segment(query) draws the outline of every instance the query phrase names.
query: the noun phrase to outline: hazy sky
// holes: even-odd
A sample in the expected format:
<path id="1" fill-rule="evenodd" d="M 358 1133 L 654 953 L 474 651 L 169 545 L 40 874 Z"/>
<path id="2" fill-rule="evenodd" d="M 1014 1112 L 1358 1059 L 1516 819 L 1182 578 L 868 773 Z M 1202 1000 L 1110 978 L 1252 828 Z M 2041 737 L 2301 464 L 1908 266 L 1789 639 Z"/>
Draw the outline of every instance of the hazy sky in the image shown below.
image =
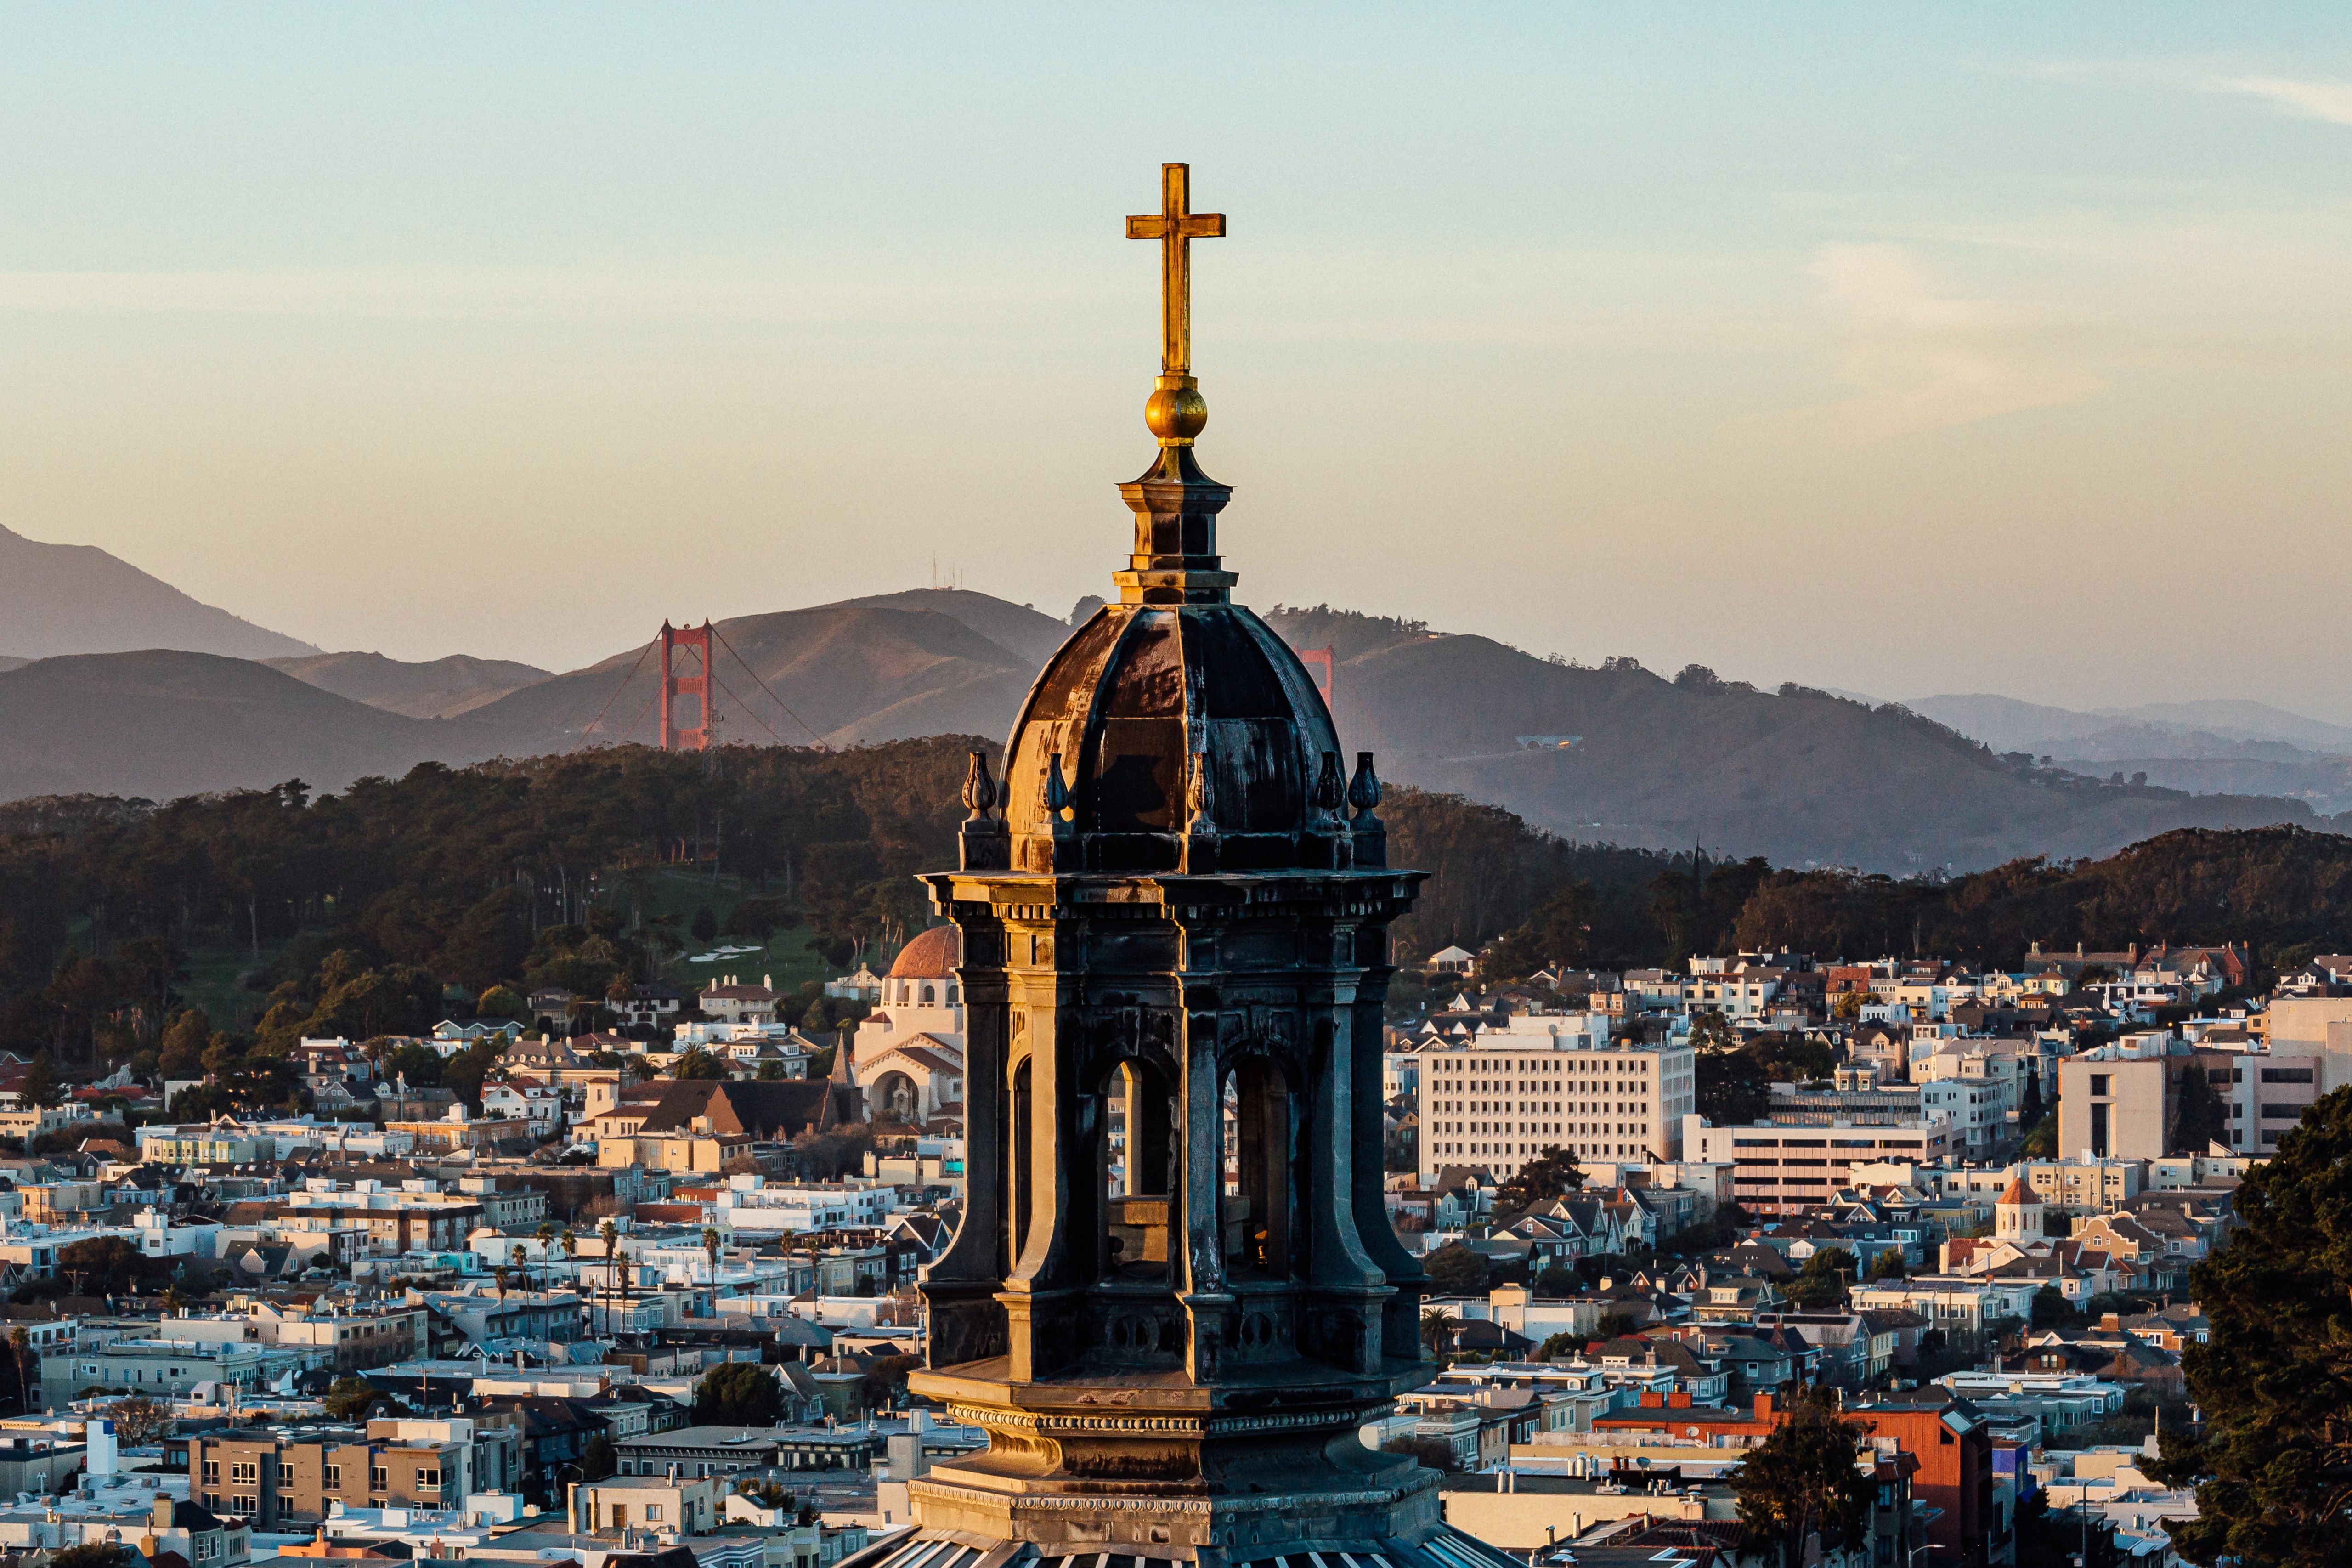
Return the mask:
<path id="1" fill-rule="evenodd" d="M 1901 696 L 1985 689 L 2070 705 L 2244 695 L 2352 721 L 2352 10 L 2315 6 L 1917 7 L 497 6 L 12 7 L 0 22 L 0 521 L 35 538 L 101 545 L 204 599 L 323 646 L 420 658 L 463 650 L 567 668 L 638 642 L 656 626 L 927 584 L 938 571 L 1056 614 L 1108 582 L 1128 529 L 1114 487 L 1150 459 L 1139 412 L 1156 366 L 1153 247 L 1122 239 L 1121 215 L 1153 207 L 1160 160 L 1192 161 L 1197 206 L 1228 213 L 1231 237 L 1196 247 L 1195 362 L 1211 410 L 1202 462 L 1237 489 L 1223 538 L 1251 603 L 1332 601 L 1592 661 L 1610 655 Z"/>

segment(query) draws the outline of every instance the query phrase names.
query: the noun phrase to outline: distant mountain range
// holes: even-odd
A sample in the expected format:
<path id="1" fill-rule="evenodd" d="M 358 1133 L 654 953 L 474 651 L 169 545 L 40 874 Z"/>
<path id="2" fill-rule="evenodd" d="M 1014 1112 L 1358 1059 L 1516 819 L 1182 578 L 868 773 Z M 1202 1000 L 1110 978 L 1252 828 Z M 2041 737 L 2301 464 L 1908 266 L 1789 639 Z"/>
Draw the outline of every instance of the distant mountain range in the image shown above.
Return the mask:
<path id="1" fill-rule="evenodd" d="M 2203 700 L 2084 711 L 2035 705 L 2000 696 L 1978 695 L 1920 698 L 1905 705 L 2001 752 L 2049 755 L 2058 764 L 2093 775 L 2143 776 L 2153 784 L 2200 793 L 2249 793 L 2302 799 L 2322 813 L 2352 812 L 2352 730 L 2251 700 Z"/>
<path id="2" fill-rule="evenodd" d="M 550 679 L 549 672 L 525 664 L 458 655 L 422 663 L 397 661 L 377 653 L 349 652 L 273 658 L 261 661 L 308 684 L 369 705 L 414 718 L 448 718 L 470 710 L 509 692 Z"/>
<path id="3" fill-rule="evenodd" d="M 1904 705 L 2000 751 L 2057 752 L 2114 732 L 2201 735 L 2241 742 L 2281 742 L 2312 752 L 2352 754 L 2352 730 L 2251 700 L 2200 700 L 2082 711 L 2034 704 L 2000 695 L 1939 695 L 1908 700 Z M 2065 755 L 2085 754 L 2070 749 Z"/>
<path id="4" fill-rule="evenodd" d="M 2336 729 L 2257 704 L 2197 704 L 2093 716 L 1990 698 L 1937 698 L 1903 707 L 1787 687 L 1776 694 L 1709 679 L 1668 680 L 1624 661 L 1594 669 L 1538 658 L 1495 641 L 1339 611 L 1276 608 L 1266 618 L 1298 647 L 1332 649 L 1335 714 L 1346 745 L 1376 752 L 1382 776 L 1494 802 L 1571 837 L 1876 868 L 1977 868 L 2021 855 L 2095 856 L 2171 827 L 2323 823 L 2331 797 L 2304 785 Z M 0 671 L 0 799 L 80 792 L 161 798 L 300 778 L 327 792 L 366 775 L 657 738 L 658 657 L 643 644 L 566 674 L 461 656 L 415 664 L 359 653 L 322 654 L 199 605 L 100 552 L 74 552 L 68 574 L 41 555 L 55 592 L 89 610 L 89 594 L 168 595 L 196 632 L 260 640 L 252 656 L 148 649 L 72 652 Z M 1065 621 L 976 593 L 919 589 L 718 622 L 720 740 L 842 746 L 948 732 L 1001 739 L 1038 668 L 1072 629 Z M 2220 785 L 2191 794 L 2146 759 L 2093 766 L 2084 749 L 2132 741 L 2182 753 L 2163 765 L 2206 770 Z M 89 626 L 105 618 L 59 601 L 43 626 Z M 2074 757 L 2069 771 L 2000 753 L 2060 754 Z M 56 551 L 6 535 L 0 548 Z M 31 637 L 18 646 L 32 655 L 58 651 Z"/>
<path id="5" fill-rule="evenodd" d="M 0 654 L 27 659 L 70 654 L 110 653 L 163 647 L 255 659 L 319 654 L 320 649 L 209 606 L 97 547 L 39 542 L 0 526 Z"/>

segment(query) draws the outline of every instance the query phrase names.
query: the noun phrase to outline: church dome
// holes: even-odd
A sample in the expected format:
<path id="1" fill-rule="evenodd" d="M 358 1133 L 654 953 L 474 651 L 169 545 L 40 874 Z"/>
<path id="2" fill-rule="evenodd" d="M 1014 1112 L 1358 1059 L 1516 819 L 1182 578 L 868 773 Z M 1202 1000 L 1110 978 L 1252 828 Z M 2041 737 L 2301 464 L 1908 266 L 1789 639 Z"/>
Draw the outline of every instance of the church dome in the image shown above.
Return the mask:
<path id="1" fill-rule="evenodd" d="M 953 924 L 944 924 L 923 931 L 903 947 L 888 972 L 890 979 L 952 979 L 954 969 L 961 961 L 961 934 Z"/>
<path id="2" fill-rule="evenodd" d="M 1274 631 L 1244 606 L 1222 603 L 1178 605 L 1121 604 L 1104 605 L 1051 659 L 1028 696 L 1006 750 L 1006 824 L 1016 840 L 1054 837 L 1048 772 L 1058 757 L 1079 870 L 1154 872 L 1178 869 L 1187 831 L 1213 833 L 1218 869 L 1262 869 L 1332 865 L 1328 837 L 1337 830 L 1344 781 L 1338 737 L 1323 700 L 1299 659 Z"/>

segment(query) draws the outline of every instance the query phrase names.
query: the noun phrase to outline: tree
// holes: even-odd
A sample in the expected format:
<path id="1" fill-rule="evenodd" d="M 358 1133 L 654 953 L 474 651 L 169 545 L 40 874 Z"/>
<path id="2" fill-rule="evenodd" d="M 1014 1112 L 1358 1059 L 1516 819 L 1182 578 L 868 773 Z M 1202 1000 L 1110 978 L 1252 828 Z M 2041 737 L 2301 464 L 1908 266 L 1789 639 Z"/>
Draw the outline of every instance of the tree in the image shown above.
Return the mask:
<path id="1" fill-rule="evenodd" d="M 128 1550 L 117 1542 L 90 1541 L 62 1550 L 52 1558 L 52 1568 L 60 1563 L 66 1568 L 125 1568 L 132 1561 Z"/>
<path id="2" fill-rule="evenodd" d="M 170 1431 L 174 1416 L 170 1405 L 142 1396 L 134 1396 L 113 1402 L 104 1413 L 113 1423 L 120 1446 L 125 1448 L 142 1447 L 159 1440 Z"/>
<path id="3" fill-rule="evenodd" d="M 722 1080 L 731 1077 L 733 1064 L 699 1047 L 695 1047 L 681 1055 L 673 1065 L 670 1075 L 680 1080 Z"/>
<path id="4" fill-rule="evenodd" d="M 783 1413 L 783 1394 L 775 1373 L 753 1363 L 726 1363 L 709 1371 L 695 1387 L 692 1406 L 693 1424 L 742 1426 L 768 1426 L 778 1423 Z"/>
<path id="5" fill-rule="evenodd" d="M 752 937 L 765 945 L 778 929 L 789 929 L 800 924 L 801 917 L 786 900 L 762 896 L 741 899 L 731 909 L 722 927 L 723 934 Z"/>
<path id="6" fill-rule="evenodd" d="M 1834 1306 L 1845 1297 L 1849 1284 L 1856 1273 L 1856 1261 L 1853 1253 L 1842 1247 L 1824 1247 L 1809 1256 L 1801 1270 L 1780 1288 L 1791 1302 L 1807 1310 L 1823 1310 Z"/>
<path id="7" fill-rule="evenodd" d="M 211 1041 L 212 1028 L 207 1014 L 201 1008 L 187 1008 L 177 1015 L 167 1026 L 159 1042 L 159 1072 L 170 1078 L 194 1078 L 202 1069 L 202 1055 Z"/>
<path id="8" fill-rule="evenodd" d="M 491 1071 L 499 1067 L 499 1057 L 505 1043 L 499 1036 L 489 1036 L 448 1059 L 442 1068 L 441 1084 L 454 1091 L 472 1114 L 480 1114 L 482 1087 Z"/>
<path id="9" fill-rule="evenodd" d="M 1703 1051 L 1695 1058 L 1695 1084 L 1696 1110 L 1717 1127 L 1747 1125 L 1761 1119 L 1770 1109 L 1769 1079 L 1760 1063 L 1747 1051 Z"/>
<path id="10" fill-rule="evenodd" d="M 2193 1058 L 2179 1076 L 2176 1091 L 2174 1118 L 2167 1138 L 2168 1153 L 2203 1154 L 2211 1142 L 2228 1142 L 2227 1107 L 2212 1089 L 2206 1069 Z"/>
<path id="11" fill-rule="evenodd" d="M 2031 1326 L 2037 1330 L 2064 1326 L 2079 1321 L 2082 1317 L 2057 1287 L 2043 1286 L 2035 1292 L 2031 1310 Z"/>
<path id="12" fill-rule="evenodd" d="M 1890 1247 L 1884 1250 L 1874 1259 L 1867 1277 L 1872 1280 L 1902 1279 L 1907 1275 L 1907 1265 L 1904 1255 L 1899 1248 Z"/>
<path id="13" fill-rule="evenodd" d="M 1515 1215 L 1580 1189 L 1586 1180 L 1572 1152 L 1554 1144 L 1527 1162 L 1496 1191 L 1495 1202 L 1498 1211 Z"/>
<path id="14" fill-rule="evenodd" d="M 908 1374 L 924 1364 L 920 1357 L 905 1354 L 885 1354 L 875 1357 L 860 1382 L 861 1397 L 868 1410 L 878 1410 L 891 1408 L 904 1394 Z"/>
<path id="15" fill-rule="evenodd" d="M 2059 1112 L 2053 1108 L 2029 1127 L 2021 1145 L 2021 1152 L 2029 1158 L 2054 1158 L 2058 1152 L 2059 1126 Z"/>
<path id="16" fill-rule="evenodd" d="M 110 1294 L 125 1292 L 131 1282 L 148 1273 L 148 1261 L 139 1248 L 117 1237 L 100 1237 L 68 1244 L 58 1251 L 57 1272 L 73 1283 L 75 1293 Z"/>
<path id="17" fill-rule="evenodd" d="M 1573 1270 L 1556 1259 L 1546 1264 L 1533 1282 L 1532 1289 L 1538 1296 L 1563 1297 L 1573 1294 L 1579 1285 Z"/>
<path id="18" fill-rule="evenodd" d="M 706 1227 L 702 1234 L 702 1243 L 708 1258 L 710 1271 L 709 1278 L 714 1280 L 720 1252 L 721 1239 L 717 1228 Z"/>
<path id="19" fill-rule="evenodd" d="M 697 909 L 692 918 L 689 928 L 691 934 L 698 942 L 709 943 L 719 935 L 719 923 L 711 910 L 707 905 Z"/>
<path id="20" fill-rule="evenodd" d="M 616 1465 L 615 1449 L 607 1435 L 599 1433 L 591 1437 L 583 1451 L 580 1461 L 584 1480 L 593 1482 L 609 1478 L 614 1474 Z"/>
<path id="21" fill-rule="evenodd" d="M 2200 1436 L 2168 1424 L 2152 1476 L 2168 1485 L 2197 1485 L 2198 1518 L 2168 1526 L 2184 1554 L 2201 1563 L 2227 1556 L 2250 1568 L 2307 1568 L 2352 1561 L 2352 1456 L 2346 1435 L 2352 1401 L 2352 1363 L 2342 1351 L 2352 1331 L 2352 1089 L 2339 1089 L 2317 1101 L 2279 1142 L 2274 1157 L 2250 1169 L 2232 1195 L 2239 1224 L 2227 1247 L 2194 1267 L 2191 1288 L 2211 1327 L 2208 1342 L 2189 1346 L 2183 1358 L 2189 1394 L 2206 1415 Z"/>
<path id="22" fill-rule="evenodd" d="M 481 993 L 476 1004 L 476 1015 L 480 1017 L 507 1019 L 529 1024 L 530 1016 L 528 998 L 520 992 L 510 986 L 501 984 L 488 988 Z"/>
<path id="23" fill-rule="evenodd" d="M 341 1422 L 353 1421 L 361 1418 L 379 1402 L 390 1398 L 383 1392 L 363 1379 L 352 1376 L 343 1376 L 336 1379 L 323 1396 L 324 1412 L 331 1419 Z"/>
<path id="24" fill-rule="evenodd" d="M 1438 1293 L 1457 1296 L 1484 1294 L 1487 1289 L 1488 1267 L 1486 1258 L 1456 1241 L 1438 1249 L 1424 1260 L 1424 1269 Z"/>
<path id="25" fill-rule="evenodd" d="M 55 1107 L 63 1098 L 58 1078 L 47 1051 L 35 1053 L 20 1089 L 21 1098 L 26 1104 L 40 1108 Z"/>
<path id="26" fill-rule="evenodd" d="M 10 1329 L 8 1338 L 18 1382 L 18 1400 L 20 1411 L 29 1415 L 31 1411 L 28 1361 L 30 1351 L 30 1341 L 27 1330 L 20 1324 Z"/>
<path id="27" fill-rule="evenodd" d="M 1860 1426 L 1840 1418 L 1825 1392 L 1801 1389 L 1788 1405 L 1786 1418 L 1760 1443 L 1748 1450 L 1731 1482 L 1747 1545 L 1773 1549 L 1782 1568 L 1793 1568 L 1804 1560 L 1807 1538 L 1818 1530 L 1826 1547 L 1836 1537 L 1854 1539 L 1865 1522 L 1871 1482 L 1854 1463 L 1864 1440 Z"/>
<path id="28" fill-rule="evenodd" d="M 1575 1333 L 1557 1332 L 1547 1336 L 1538 1347 L 1536 1355 L 1536 1360 L 1548 1362 L 1559 1357 L 1574 1357 L 1582 1348 L 1582 1342 Z"/>
<path id="29" fill-rule="evenodd" d="M 1420 1322 L 1420 1335 L 1423 1344 L 1433 1359 L 1443 1360 L 1450 1352 L 1460 1325 L 1459 1320 L 1453 1314 L 1441 1309 L 1423 1310 Z"/>
<path id="30" fill-rule="evenodd" d="M 418 1043 L 410 1043 L 400 1047 L 377 1062 L 377 1071 L 386 1083 L 403 1078 L 411 1088 L 439 1087 L 443 1080 L 444 1058 L 430 1047 Z"/>

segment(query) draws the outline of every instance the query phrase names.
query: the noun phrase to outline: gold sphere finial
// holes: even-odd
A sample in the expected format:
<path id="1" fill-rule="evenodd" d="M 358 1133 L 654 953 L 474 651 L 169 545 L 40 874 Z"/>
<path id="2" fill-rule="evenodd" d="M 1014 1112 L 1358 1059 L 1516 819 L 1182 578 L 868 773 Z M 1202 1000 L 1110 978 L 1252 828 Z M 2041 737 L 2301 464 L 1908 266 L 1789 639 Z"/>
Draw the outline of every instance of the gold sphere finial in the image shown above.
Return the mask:
<path id="1" fill-rule="evenodd" d="M 1158 379 L 1156 389 L 1147 401 L 1145 414 L 1146 425 L 1163 447 L 1191 446 L 1206 423 L 1206 405 L 1193 376 L 1164 374 Z"/>

